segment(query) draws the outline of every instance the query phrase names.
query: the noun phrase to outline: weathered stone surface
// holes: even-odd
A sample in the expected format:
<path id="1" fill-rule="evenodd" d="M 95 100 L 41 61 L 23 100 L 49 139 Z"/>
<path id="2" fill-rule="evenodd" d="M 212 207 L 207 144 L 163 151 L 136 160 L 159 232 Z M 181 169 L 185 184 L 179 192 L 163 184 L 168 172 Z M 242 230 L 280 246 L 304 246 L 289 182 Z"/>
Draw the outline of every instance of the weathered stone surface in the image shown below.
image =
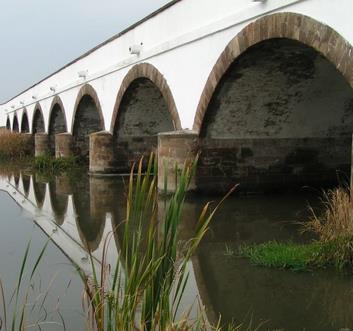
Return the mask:
<path id="1" fill-rule="evenodd" d="M 19 132 L 19 125 L 18 121 L 17 114 L 14 114 L 12 129 L 13 132 Z"/>
<path id="2" fill-rule="evenodd" d="M 55 157 L 58 158 L 66 158 L 71 157 L 74 155 L 73 150 L 73 138 L 71 134 L 67 133 L 60 133 L 55 136 Z"/>
<path id="3" fill-rule="evenodd" d="M 24 140 L 25 140 L 28 147 L 29 156 L 30 155 L 34 155 L 35 145 L 34 139 L 34 135 L 33 135 L 29 133 L 23 133 L 21 134 Z"/>
<path id="4" fill-rule="evenodd" d="M 267 40 L 279 38 L 284 38 L 298 41 L 304 45 L 311 47 L 332 63 L 336 68 L 346 79 L 349 85 L 353 88 L 353 72 L 352 68 L 353 58 L 353 48 L 335 31 L 331 28 L 307 16 L 294 13 L 276 13 L 271 15 L 267 15 L 250 24 L 241 31 L 228 45 L 217 61 L 210 74 L 200 99 L 195 116 L 193 130 L 200 131 L 208 106 L 215 91 L 220 81 L 228 68 L 239 55 L 257 43 Z"/>
<path id="5" fill-rule="evenodd" d="M 61 101 L 58 96 L 56 96 L 53 101 L 50 114 L 48 132 L 49 136 L 49 140 L 50 150 L 51 155 L 55 155 L 55 136 L 60 133 L 65 133 L 67 130 L 65 115 L 63 106 Z"/>
<path id="6" fill-rule="evenodd" d="M 104 121 L 98 97 L 94 89 L 90 85 L 86 84 L 80 89 L 75 106 L 75 112 L 72 130 L 73 137 L 74 153 L 78 156 L 87 161 L 89 160 L 89 135 L 92 133 L 104 130 Z"/>
<path id="7" fill-rule="evenodd" d="M 36 133 L 35 136 L 35 155 L 36 157 L 45 155 L 49 154 L 49 141 L 48 134 L 44 133 Z"/>
<path id="8" fill-rule="evenodd" d="M 89 171 L 92 173 L 99 173 L 103 174 L 116 173 L 117 171 L 117 166 L 113 142 L 113 137 L 111 133 L 104 131 L 91 134 L 89 138 L 90 144 Z"/>
<path id="9" fill-rule="evenodd" d="M 29 124 L 27 112 L 24 108 L 21 122 L 21 133 L 28 133 L 29 131 Z"/>
<path id="10" fill-rule="evenodd" d="M 44 133 L 45 131 L 44 117 L 43 116 L 42 110 L 39 103 L 37 103 L 35 107 L 34 116 L 33 114 L 32 132 L 33 134 L 40 133 Z"/>
<path id="11" fill-rule="evenodd" d="M 157 145 L 157 133 L 171 131 L 175 129 L 175 116 L 173 116 L 173 107 L 171 110 L 170 100 L 165 98 L 158 86 L 165 90 L 166 88 L 162 78 L 154 77 L 156 84 L 149 79 L 144 77 L 140 77 L 131 82 L 127 89 L 119 104 L 119 110 L 113 132 L 114 136 L 116 152 L 118 156 L 118 168 L 119 172 L 129 172 L 133 163 L 137 162 L 143 155 L 147 161 L 150 153 L 156 149 Z M 145 70 L 149 70 L 149 65 Z"/>
<path id="12" fill-rule="evenodd" d="M 198 190 L 208 193 L 223 193 L 229 190 L 234 184 L 240 184 L 236 192 L 249 193 L 255 192 L 260 193 L 300 190 L 306 187 L 314 188 L 329 187 L 347 181 L 350 175 L 350 159 L 352 138 L 331 137 L 329 138 L 281 138 L 265 139 L 261 138 L 245 139 L 210 139 L 204 138 L 200 140 L 200 157 L 196 177 L 196 185 Z"/>
<path id="13" fill-rule="evenodd" d="M 178 173 L 175 172 L 176 166 L 179 170 L 183 168 L 185 162 L 192 161 L 196 156 L 198 149 L 198 135 L 196 132 L 187 130 L 182 130 L 171 132 L 158 134 L 158 139 L 158 189 L 162 192 L 164 191 L 165 175 L 167 173 L 167 192 L 174 192 L 178 181 Z M 189 189 L 192 190 L 196 189 L 194 178 L 190 185 Z"/>

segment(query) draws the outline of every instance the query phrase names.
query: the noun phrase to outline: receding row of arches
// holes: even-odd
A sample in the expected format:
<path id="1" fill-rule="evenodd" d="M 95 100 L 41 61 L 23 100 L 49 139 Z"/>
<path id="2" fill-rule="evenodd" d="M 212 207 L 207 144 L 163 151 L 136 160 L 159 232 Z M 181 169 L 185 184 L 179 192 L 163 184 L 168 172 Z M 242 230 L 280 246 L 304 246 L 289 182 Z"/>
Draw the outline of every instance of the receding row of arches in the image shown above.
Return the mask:
<path id="1" fill-rule="evenodd" d="M 156 68 L 149 64 L 144 63 L 136 66 L 129 72 L 123 81 L 116 102 L 111 128 L 116 146 L 116 150 L 119 155 L 119 170 L 125 170 L 143 154 L 149 154 L 157 144 L 157 133 L 180 129 L 180 122 L 171 93 L 163 77 Z M 104 130 L 105 126 L 100 104 L 97 94 L 91 85 L 83 85 L 79 92 L 75 106 L 72 132 L 75 154 L 85 158 L 89 156 L 89 134 Z M 50 149 L 51 153 L 55 154 L 55 134 L 68 132 L 64 108 L 60 99 L 57 95 L 52 103 L 49 119 L 48 132 Z M 45 132 L 44 117 L 39 103 L 35 108 L 33 116 L 32 129 L 33 134 Z M 27 112 L 24 108 L 20 128 L 20 132 L 27 133 L 30 129 Z M 19 128 L 17 115 L 14 114 L 12 130 L 18 132 Z M 6 127 L 11 128 L 10 119 L 8 118 Z"/>
<path id="2" fill-rule="evenodd" d="M 353 130 L 353 78 L 351 74 L 353 48 L 339 34 L 329 27 L 308 17 L 292 13 L 282 13 L 265 16 L 250 24 L 230 42 L 212 69 L 201 96 L 194 122 L 194 128 L 200 135 L 200 147 L 202 151 L 198 174 L 198 187 L 219 186 L 223 191 L 230 182 L 242 182 L 244 186 L 261 183 L 265 186 L 269 183 L 279 185 L 291 183 L 297 185 L 309 182 L 333 182 L 338 172 L 348 174 L 350 166 L 351 134 Z M 121 168 L 126 167 L 139 156 L 148 152 L 156 146 L 156 133 L 180 129 L 180 122 L 172 94 L 164 78 L 152 65 L 144 63 L 132 68 L 123 81 L 117 97 L 110 130 L 113 134 Z M 105 127 L 97 94 L 87 85 L 80 91 L 75 110 L 72 132 L 77 153 L 85 157 L 89 152 L 88 135 Z M 53 122 L 49 127 L 49 134 L 67 131 L 64 112 L 58 103 Z M 39 108 L 34 115 L 32 132 L 44 131 L 43 117 Z M 18 122 L 16 116 L 13 121 L 13 130 L 18 132 Z M 28 130 L 28 118 L 24 117 L 26 122 L 20 127 Z"/>

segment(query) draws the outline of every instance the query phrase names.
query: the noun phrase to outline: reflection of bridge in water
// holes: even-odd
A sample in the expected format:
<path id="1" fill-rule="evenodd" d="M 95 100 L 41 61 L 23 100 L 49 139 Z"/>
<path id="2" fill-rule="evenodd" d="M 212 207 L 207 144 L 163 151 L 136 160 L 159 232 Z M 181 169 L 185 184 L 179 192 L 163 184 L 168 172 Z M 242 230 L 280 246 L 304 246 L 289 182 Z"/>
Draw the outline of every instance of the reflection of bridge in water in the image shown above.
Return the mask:
<path id="1" fill-rule="evenodd" d="M 305 217 L 297 211 L 302 210 L 307 198 L 293 196 L 287 197 L 232 198 L 224 204 L 211 225 L 211 229 L 190 265 L 190 279 L 184 299 L 183 309 L 195 303 L 197 296 L 206 307 L 208 319 L 213 322 L 217 321 L 219 312 L 227 322 L 234 318 L 240 322 L 247 316 L 253 315 L 254 321 L 262 319 L 270 319 L 269 327 L 280 328 L 287 326 L 289 330 L 299 330 L 304 326 L 309 330 L 322 331 L 353 324 L 351 312 L 353 308 L 353 282 L 349 279 L 326 272 L 314 274 L 296 273 L 252 267 L 247 261 L 235 257 L 237 246 L 243 242 L 251 243 L 272 240 L 299 240 L 295 225 L 287 221 Z M 55 243 L 66 255 L 86 271 L 90 272 L 87 247 L 92 251 L 98 265 L 102 252 L 105 238 L 112 230 L 116 229 L 114 237 L 108 251 L 107 259 L 110 264 L 116 263 L 122 228 L 118 226 L 123 221 L 125 213 L 125 185 L 123 177 L 90 177 L 80 174 L 78 178 L 59 176 L 50 179 L 37 174 L 15 172 L 8 176 L 3 176 L 0 180 L 0 189 L 5 190 L 25 210 L 32 216 L 34 221 Z M 184 218 L 180 231 L 181 239 L 186 240 L 190 237 L 193 224 L 206 198 L 192 197 L 186 202 Z M 233 255 L 227 254 L 225 245 L 229 245 L 229 250 Z"/>
<path id="2" fill-rule="evenodd" d="M 83 176 L 78 180 L 73 180 L 65 176 L 57 176 L 51 179 L 37 174 L 33 175 L 19 172 L 0 179 L 0 190 L 6 191 L 33 219 L 36 225 L 48 236 L 67 257 L 81 267 L 87 273 L 91 272 L 88 250 L 92 252 L 97 266 L 99 265 L 103 252 L 105 240 L 114 230 L 113 238 L 115 243 L 111 243 L 107 251 L 107 262 L 111 265 L 115 265 L 119 251 L 122 224 L 125 215 L 126 201 L 123 177 L 93 177 Z M 189 307 L 197 302 L 198 293 L 192 264 L 190 262 L 190 281 L 184 301 L 184 305 Z"/>

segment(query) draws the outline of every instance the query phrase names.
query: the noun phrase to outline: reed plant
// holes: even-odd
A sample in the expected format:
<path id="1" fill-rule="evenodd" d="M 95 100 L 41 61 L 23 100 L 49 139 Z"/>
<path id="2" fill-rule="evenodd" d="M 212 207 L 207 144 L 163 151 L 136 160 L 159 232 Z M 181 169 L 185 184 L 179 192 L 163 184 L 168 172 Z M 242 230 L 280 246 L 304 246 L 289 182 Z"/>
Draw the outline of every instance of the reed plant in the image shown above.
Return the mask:
<path id="1" fill-rule="evenodd" d="M 182 245 L 178 236 L 178 229 L 181 221 L 184 203 L 190 182 L 195 172 L 197 159 L 191 162 L 185 163 L 183 168 L 176 172 L 178 183 L 175 193 L 165 199 L 164 211 L 162 217 L 158 211 L 157 167 L 155 158 L 151 155 L 145 173 L 142 172 L 144 160 L 140 160 L 135 174 L 135 167 L 132 167 L 129 181 L 126 206 L 126 218 L 122 224 L 123 230 L 123 235 L 120 253 L 114 266 L 107 265 L 106 258 L 106 250 L 109 244 L 112 234 L 106 238 L 100 269 L 96 269 L 94 258 L 90 255 L 93 274 L 89 277 L 80 271 L 81 277 L 85 285 L 85 293 L 91 319 L 90 326 L 92 330 L 104 331 L 131 330 L 151 331 L 160 330 L 204 330 L 211 329 L 202 313 L 195 321 L 191 320 L 188 311 L 182 312 L 180 305 L 188 280 L 189 274 L 187 266 L 192 256 L 208 229 L 209 224 L 223 200 L 211 211 L 210 205 L 206 204 L 201 213 L 195 229 L 193 238 Z M 228 330 L 236 330 L 230 326 Z M 165 193 L 167 188 L 165 183 Z"/>
<path id="2" fill-rule="evenodd" d="M 35 279 L 38 274 L 38 268 L 42 260 L 50 240 L 48 240 L 43 247 L 33 263 L 30 264 L 30 254 L 31 242 L 28 243 L 21 263 L 14 288 L 10 292 L 6 292 L 6 289 L 0 277 L 0 330 L 10 331 L 23 331 L 32 328 L 40 329 L 45 326 L 53 325 L 65 328 L 65 323 L 59 311 L 60 322 L 46 321 L 47 311 L 45 305 L 50 289 L 49 286 L 44 293 L 35 293 Z"/>
<path id="3" fill-rule="evenodd" d="M 318 236 L 319 240 L 326 242 L 344 237 L 353 237 L 353 204 L 352 193 L 349 188 L 339 187 L 323 193 L 322 203 L 324 208 L 320 214 L 316 213 L 310 206 L 311 216 L 308 222 L 301 223 L 304 231 L 308 231 L 313 233 Z"/>
<path id="4" fill-rule="evenodd" d="M 7 161 L 7 160 L 12 161 L 18 159 L 23 159 L 29 156 L 33 151 L 33 141 L 30 137 L 23 134 L 12 132 L 5 129 L 0 129 L 0 159 Z"/>
<path id="5" fill-rule="evenodd" d="M 348 270 L 353 271 L 353 199 L 351 189 L 343 186 L 324 192 L 322 200 L 324 211 L 318 215 L 311 207 L 312 216 L 308 222 L 302 223 L 303 227 L 303 231 L 308 231 L 313 233 L 319 238 L 320 250 L 314 262 L 320 265 L 332 265 L 339 270 Z"/>

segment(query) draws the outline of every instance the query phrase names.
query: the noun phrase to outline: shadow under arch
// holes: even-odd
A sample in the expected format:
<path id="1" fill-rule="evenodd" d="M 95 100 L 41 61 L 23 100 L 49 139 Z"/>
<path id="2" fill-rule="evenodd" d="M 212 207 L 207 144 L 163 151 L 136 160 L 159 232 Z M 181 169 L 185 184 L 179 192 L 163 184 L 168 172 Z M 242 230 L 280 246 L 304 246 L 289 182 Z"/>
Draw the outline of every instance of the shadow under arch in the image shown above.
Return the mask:
<path id="1" fill-rule="evenodd" d="M 29 127 L 29 123 L 28 116 L 26 108 L 23 109 L 23 110 L 21 122 L 21 133 L 28 133 L 30 128 Z"/>
<path id="2" fill-rule="evenodd" d="M 82 86 L 77 96 L 75 104 L 72 125 L 72 131 L 75 153 L 81 157 L 87 159 L 89 154 L 89 135 L 92 133 L 104 130 L 105 127 L 103 114 L 97 93 L 91 85 L 87 84 Z"/>
<path id="3" fill-rule="evenodd" d="M 32 132 L 33 134 L 40 133 L 44 133 L 45 131 L 45 126 L 43 112 L 41 107 L 39 103 L 36 103 L 34 112 L 33 116 L 32 125 Z"/>
<path id="4" fill-rule="evenodd" d="M 353 88 L 353 74 L 350 72 L 353 65 L 353 47 L 337 32 L 329 26 L 310 17 L 298 13 L 285 12 L 265 16 L 249 24 L 233 38 L 219 57 L 208 78 L 200 98 L 194 119 L 193 130 L 200 132 L 204 117 L 212 97 L 220 81 L 230 66 L 237 58 L 237 57 L 256 44 L 271 39 L 284 38 L 298 41 L 314 49 L 331 62 Z"/>
<path id="5" fill-rule="evenodd" d="M 157 146 L 157 133 L 182 129 L 180 121 L 173 96 L 166 80 L 163 76 L 152 64 L 146 63 L 141 63 L 132 67 L 124 78 L 117 95 L 112 117 L 110 130 L 114 137 L 115 149 L 118 156 L 118 167 L 120 171 L 127 171 L 133 163 L 143 155 L 148 155 Z"/>
<path id="6" fill-rule="evenodd" d="M 340 35 L 329 27 L 306 16 L 292 13 L 280 13 L 263 17 L 245 27 L 228 45 L 219 58 L 210 74 L 200 100 L 194 122 L 194 130 L 199 131 L 201 156 L 199 161 L 196 182 L 199 189 L 208 192 L 225 192 L 235 184 L 240 183 L 239 190 L 246 192 L 258 192 L 300 190 L 305 186 L 321 188 L 330 187 L 341 181 L 345 181 L 350 170 L 351 138 L 351 128 L 353 124 L 353 77 L 348 70 L 353 62 L 353 48 Z"/>
<path id="7" fill-rule="evenodd" d="M 9 116 L 7 116 L 6 124 L 6 128 L 7 130 L 11 130 L 11 124 Z"/>
<path id="8" fill-rule="evenodd" d="M 48 129 L 49 145 L 51 154 L 54 155 L 55 153 L 55 135 L 61 133 L 67 132 L 67 126 L 66 115 L 64 107 L 61 99 L 57 94 L 53 99 L 50 109 L 49 118 Z"/>
<path id="9" fill-rule="evenodd" d="M 15 132 L 19 132 L 19 125 L 17 115 L 18 114 L 14 114 L 13 120 L 12 131 Z"/>

